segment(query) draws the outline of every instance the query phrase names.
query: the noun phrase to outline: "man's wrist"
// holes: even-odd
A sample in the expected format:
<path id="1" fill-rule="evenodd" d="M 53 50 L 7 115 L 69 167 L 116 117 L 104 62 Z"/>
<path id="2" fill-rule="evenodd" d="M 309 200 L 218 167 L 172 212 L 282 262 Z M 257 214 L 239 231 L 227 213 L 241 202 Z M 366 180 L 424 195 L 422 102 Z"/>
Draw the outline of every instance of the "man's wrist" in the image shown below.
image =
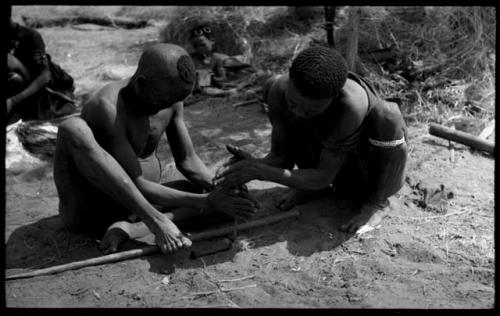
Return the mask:
<path id="1" fill-rule="evenodd" d="M 256 180 L 264 181 L 268 180 L 266 178 L 266 170 L 267 166 L 265 164 L 258 162 L 255 160 L 251 160 L 255 168 L 255 174 L 254 176 Z"/>

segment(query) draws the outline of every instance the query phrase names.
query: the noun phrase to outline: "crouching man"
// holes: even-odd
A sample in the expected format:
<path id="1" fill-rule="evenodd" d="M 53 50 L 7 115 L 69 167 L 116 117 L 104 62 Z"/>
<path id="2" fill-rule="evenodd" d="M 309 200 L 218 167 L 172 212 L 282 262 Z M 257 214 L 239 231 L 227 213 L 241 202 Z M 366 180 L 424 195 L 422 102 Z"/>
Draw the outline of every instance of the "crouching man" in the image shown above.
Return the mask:
<path id="1" fill-rule="evenodd" d="M 332 192 L 359 202 L 359 212 L 339 229 L 352 233 L 365 223 L 375 227 L 381 220 L 388 203 L 388 198 L 402 188 L 407 155 L 405 124 L 397 104 L 384 101 L 365 79 L 347 71 L 345 60 L 337 51 L 323 47 L 312 47 L 304 50 L 294 59 L 288 74 L 273 77 L 266 82 L 263 91 L 265 101 L 269 107 L 269 118 L 272 125 L 271 152 L 263 159 L 255 159 L 250 154 L 232 146 L 227 147 L 234 156 L 227 165 L 217 171 L 215 183 L 224 186 L 232 186 L 256 179 L 275 182 L 291 187 L 290 194 L 284 198 L 279 205 L 284 211 L 320 193 Z"/>
<path id="2" fill-rule="evenodd" d="M 154 233 L 156 243 L 164 253 L 192 245 L 190 239 L 180 231 L 174 222 L 189 219 L 199 215 L 203 210 L 221 212 L 237 218 L 247 218 L 256 212 L 255 203 L 246 195 L 235 195 L 222 188 L 215 189 L 212 183 L 213 176 L 195 152 L 183 118 L 183 101 L 192 91 L 195 78 L 195 69 L 189 54 L 179 46 L 168 44 L 157 44 L 145 50 L 140 58 L 137 70 L 131 78 L 108 84 L 94 94 L 83 106 L 81 117 L 68 118 L 59 126 L 54 166 L 54 179 L 60 200 L 59 212 L 63 222 L 70 230 L 87 233 L 96 238 L 101 238 L 101 248 L 107 252 L 116 251 L 120 242 L 127 238 L 138 238 L 150 233 Z M 162 167 L 156 153 L 159 141 L 165 131 L 178 170 L 188 179 L 164 184 L 159 184 Z M 134 215 L 143 221 L 133 222 Z"/>

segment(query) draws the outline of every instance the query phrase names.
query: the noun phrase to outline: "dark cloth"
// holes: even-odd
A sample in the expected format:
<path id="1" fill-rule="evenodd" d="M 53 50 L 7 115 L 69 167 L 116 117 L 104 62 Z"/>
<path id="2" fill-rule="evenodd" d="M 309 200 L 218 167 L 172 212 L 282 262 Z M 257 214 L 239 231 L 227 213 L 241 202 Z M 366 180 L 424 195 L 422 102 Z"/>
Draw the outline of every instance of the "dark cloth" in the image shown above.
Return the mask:
<path id="1" fill-rule="evenodd" d="M 44 70 L 48 68 L 51 74 L 51 79 L 47 86 L 22 102 L 18 115 L 23 119 L 27 120 L 32 119 L 50 119 L 66 115 L 75 111 L 76 107 L 73 91 L 74 91 L 73 78 L 63 70 L 56 64 L 51 61 L 50 55 L 46 53 L 44 42 L 39 32 L 33 29 L 16 24 L 9 37 L 9 52 L 14 56 L 25 66 L 29 73 L 32 80 L 38 77 Z"/>
<path id="2" fill-rule="evenodd" d="M 370 198 L 375 203 L 384 204 L 389 196 L 397 192 L 403 184 L 404 170 L 406 158 L 402 159 L 401 154 L 392 148 L 382 148 L 374 146 L 367 139 L 372 138 L 381 141 L 391 141 L 401 139 L 406 133 L 404 121 L 397 105 L 387 103 L 366 80 L 350 72 L 347 78 L 356 82 L 364 88 L 368 96 L 368 109 L 360 126 L 351 134 L 340 137 L 335 129 L 342 117 L 343 108 L 332 103 L 321 115 L 308 119 L 297 117 L 287 108 L 278 111 L 271 109 L 269 113 L 271 122 L 273 121 L 275 115 L 280 115 L 285 125 L 287 144 L 294 161 L 298 168 L 317 168 L 322 150 L 327 149 L 337 153 L 345 153 L 348 157 L 334 180 L 333 185 L 339 194 L 348 198 L 363 202 Z"/>

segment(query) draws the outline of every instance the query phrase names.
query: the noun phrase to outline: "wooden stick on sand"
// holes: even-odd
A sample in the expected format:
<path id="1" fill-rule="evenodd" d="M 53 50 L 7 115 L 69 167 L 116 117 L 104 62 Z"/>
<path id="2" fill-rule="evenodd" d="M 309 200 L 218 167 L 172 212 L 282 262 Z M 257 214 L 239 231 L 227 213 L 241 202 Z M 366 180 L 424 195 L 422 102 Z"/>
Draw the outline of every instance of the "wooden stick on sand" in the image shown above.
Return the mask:
<path id="1" fill-rule="evenodd" d="M 495 145 L 494 143 L 475 136 L 467 133 L 456 130 L 451 129 L 437 124 L 431 123 L 429 127 L 429 133 L 432 135 L 457 142 L 471 147 L 480 150 L 493 154 Z"/>
<path id="2" fill-rule="evenodd" d="M 236 108 L 242 106 L 249 105 L 255 103 L 260 102 L 260 100 L 256 98 L 252 98 L 254 99 L 251 99 L 247 101 L 240 102 L 233 105 L 231 106 L 234 108 Z"/>
<path id="3" fill-rule="evenodd" d="M 65 264 L 18 274 L 14 275 L 6 276 L 4 280 L 11 280 L 38 276 L 57 273 L 89 266 L 93 266 L 97 265 L 125 260 L 158 253 L 160 252 L 159 246 L 154 245 L 111 254 L 103 256 Z M 301 213 L 297 210 L 279 213 L 262 218 L 243 223 L 237 225 L 236 229 L 240 231 L 272 224 L 286 219 L 298 217 Z M 205 231 L 190 236 L 192 242 L 227 235 L 231 233 L 236 228 L 232 225 L 224 227 Z"/>

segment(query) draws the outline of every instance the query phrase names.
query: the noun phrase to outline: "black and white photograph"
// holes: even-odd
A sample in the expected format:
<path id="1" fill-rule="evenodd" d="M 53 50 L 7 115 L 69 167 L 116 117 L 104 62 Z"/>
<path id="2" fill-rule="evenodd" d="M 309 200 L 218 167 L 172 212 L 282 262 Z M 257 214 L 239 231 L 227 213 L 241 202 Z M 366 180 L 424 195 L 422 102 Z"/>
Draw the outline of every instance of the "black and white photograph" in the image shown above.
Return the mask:
<path id="1" fill-rule="evenodd" d="M 496 6 L 383 6 L 169 5 L 79 5 L 4 5 L 8 20 L 6 35 L 8 81 L 5 92 L 6 111 L 2 114 L 5 134 L 4 265 L 5 269 L 4 300 L 7 309 L 43 308 L 302 309 L 482 310 L 495 308 L 495 124 Z"/>

